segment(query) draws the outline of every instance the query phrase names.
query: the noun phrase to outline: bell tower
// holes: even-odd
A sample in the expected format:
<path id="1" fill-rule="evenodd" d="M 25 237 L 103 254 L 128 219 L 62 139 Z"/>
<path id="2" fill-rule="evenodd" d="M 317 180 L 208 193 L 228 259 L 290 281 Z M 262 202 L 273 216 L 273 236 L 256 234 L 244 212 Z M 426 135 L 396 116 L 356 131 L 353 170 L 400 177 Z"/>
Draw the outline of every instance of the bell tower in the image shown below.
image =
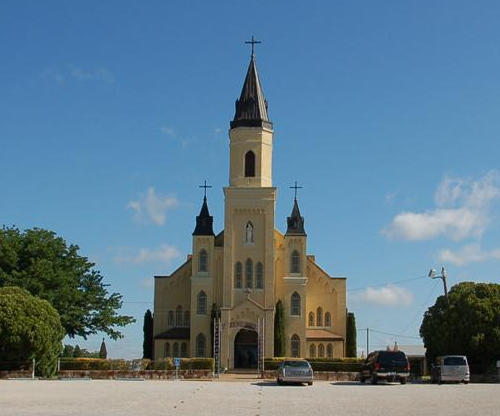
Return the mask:
<path id="1" fill-rule="evenodd" d="M 272 186 L 272 166 L 273 126 L 268 116 L 268 105 L 263 93 L 257 69 L 253 47 L 256 42 L 252 37 L 252 54 L 240 96 L 236 101 L 234 118 L 230 123 L 229 137 L 230 153 L 229 186 L 224 188 L 225 206 L 223 280 L 221 314 L 222 320 L 230 328 L 229 344 L 221 347 L 231 367 L 234 359 L 232 341 L 239 331 L 237 326 L 244 322 L 251 326 L 265 320 L 267 338 L 264 347 L 266 356 L 273 356 L 273 340 L 275 260 L 274 237 L 276 188 Z"/>

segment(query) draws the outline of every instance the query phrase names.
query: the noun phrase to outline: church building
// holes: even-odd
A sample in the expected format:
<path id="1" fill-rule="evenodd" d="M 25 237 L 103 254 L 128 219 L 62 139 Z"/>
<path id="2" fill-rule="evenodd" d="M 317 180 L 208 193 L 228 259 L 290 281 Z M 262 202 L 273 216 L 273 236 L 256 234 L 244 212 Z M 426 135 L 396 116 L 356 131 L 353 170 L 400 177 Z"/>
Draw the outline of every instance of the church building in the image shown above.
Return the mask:
<path id="1" fill-rule="evenodd" d="M 284 356 L 337 358 L 345 356 L 346 318 L 346 278 L 331 276 L 318 265 L 314 255 L 307 254 L 307 234 L 296 196 L 293 202 L 284 233 L 275 228 L 275 210 L 277 190 L 272 181 L 273 137 L 273 125 L 268 116 L 268 105 L 263 93 L 257 70 L 253 52 L 229 132 L 229 185 L 223 188 L 225 197 L 224 229 L 216 234 L 213 229 L 213 218 L 209 212 L 206 192 L 192 235 L 192 255 L 170 275 L 155 276 L 154 297 L 154 360 L 169 357 L 212 357 L 213 315 L 216 309 L 220 315 L 220 365 L 229 369 L 257 367 L 257 355 L 268 357 L 274 357 L 274 324 L 277 301 L 281 301 L 283 314 L 285 347 Z M 286 221 L 278 218 L 278 225 Z"/>

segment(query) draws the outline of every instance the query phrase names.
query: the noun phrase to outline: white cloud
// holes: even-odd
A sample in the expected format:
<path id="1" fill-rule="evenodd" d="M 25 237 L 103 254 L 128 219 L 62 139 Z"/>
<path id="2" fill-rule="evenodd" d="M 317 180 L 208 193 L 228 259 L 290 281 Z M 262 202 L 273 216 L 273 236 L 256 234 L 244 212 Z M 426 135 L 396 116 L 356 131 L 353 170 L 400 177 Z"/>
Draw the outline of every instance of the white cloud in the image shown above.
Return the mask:
<path id="1" fill-rule="evenodd" d="M 90 80 L 95 80 L 109 82 L 114 82 L 114 77 L 112 73 L 106 68 L 100 67 L 93 69 L 84 69 L 80 67 L 73 65 L 69 65 L 69 75 L 74 78 L 81 81 Z"/>
<path id="2" fill-rule="evenodd" d="M 161 132 L 166 135 L 171 137 L 175 137 L 175 134 L 174 129 L 168 126 L 161 126 L 160 129 Z"/>
<path id="3" fill-rule="evenodd" d="M 395 216 L 391 223 L 381 232 L 390 238 L 408 240 L 426 240 L 440 236 L 444 236 L 457 241 L 469 237 L 481 237 L 490 221 L 490 207 L 492 203 L 500 198 L 500 174 L 496 171 L 492 171 L 475 181 L 470 179 L 445 177 L 438 187 L 434 196 L 436 208 L 423 212 L 403 212 Z"/>
<path id="4" fill-rule="evenodd" d="M 179 203 L 176 197 L 172 196 L 164 196 L 156 194 L 154 187 L 149 187 L 147 193 L 144 195 L 140 195 L 139 200 L 128 201 L 127 208 L 135 211 L 135 218 L 137 222 L 151 223 L 151 222 L 157 225 L 165 225 L 167 210 L 177 207 Z"/>
<path id="5" fill-rule="evenodd" d="M 179 135 L 172 127 L 164 125 L 160 127 L 160 131 L 167 136 L 181 143 L 181 144 L 183 148 L 187 147 L 190 141 L 190 140 L 180 136 Z"/>
<path id="6" fill-rule="evenodd" d="M 463 266 L 469 263 L 478 262 L 482 262 L 490 260 L 500 260 L 500 248 L 487 251 L 483 251 L 479 243 L 474 243 L 464 246 L 456 251 L 449 249 L 444 249 L 439 252 L 439 259 L 445 263 L 451 263 L 457 266 Z"/>
<path id="7" fill-rule="evenodd" d="M 362 302 L 382 306 L 386 306 L 390 307 L 395 306 L 410 306 L 413 302 L 413 296 L 412 292 L 405 288 L 390 284 L 386 285 L 386 286 L 379 288 L 368 287 L 362 291 L 350 295 L 350 300 L 360 303 Z"/>
<path id="8" fill-rule="evenodd" d="M 393 193 L 388 193 L 385 195 L 385 199 L 386 203 L 392 203 L 397 196 L 397 192 L 391 192 Z"/>
<path id="9" fill-rule="evenodd" d="M 122 264 L 126 263 L 131 264 L 158 263 L 165 263 L 169 264 L 172 260 L 179 258 L 181 254 L 177 248 L 163 243 L 161 246 L 155 249 L 142 248 L 138 250 L 134 250 L 129 248 L 124 248 L 120 249 L 120 253 L 114 257 L 115 262 Z"/>
<path id="10" fill-rule="evenodd" d="M 61 84 L 70 79 L 74 79 L 78 81 L 87 81 L 89 80 L 102 81 L 111 83 L 115 81 L 113 74 L 106 67 L 101 67 L 90 69 L 86 69 L 70 64 L 66 69 L 52 68 L 47 68 L 40 74 L 41 78 L 52 79 Z"/>

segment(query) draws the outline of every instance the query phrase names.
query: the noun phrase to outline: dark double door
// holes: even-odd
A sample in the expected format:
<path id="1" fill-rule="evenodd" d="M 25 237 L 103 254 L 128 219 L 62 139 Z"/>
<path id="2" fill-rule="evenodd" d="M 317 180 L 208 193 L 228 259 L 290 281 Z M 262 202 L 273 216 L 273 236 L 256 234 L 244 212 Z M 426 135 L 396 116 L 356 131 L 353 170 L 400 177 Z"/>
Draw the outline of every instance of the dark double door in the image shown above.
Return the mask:
<path id="1" fill-rule="evenodd" d="M 256 331 L 248 329 L 241 329 L 236 336 L 234 346 L 234 368 L 257 368 L 258 358 L 258 336 Z"/>

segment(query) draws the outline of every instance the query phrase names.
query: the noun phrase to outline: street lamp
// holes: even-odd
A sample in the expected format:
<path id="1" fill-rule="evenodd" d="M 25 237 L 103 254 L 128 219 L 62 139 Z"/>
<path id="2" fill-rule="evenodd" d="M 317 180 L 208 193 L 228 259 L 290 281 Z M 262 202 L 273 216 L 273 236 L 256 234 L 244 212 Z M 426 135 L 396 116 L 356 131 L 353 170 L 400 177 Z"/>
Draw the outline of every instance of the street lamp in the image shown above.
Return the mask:
<path id="1" fill-rule="evenodd" d="M 434 269 L 430 269 L 428 276 L 432 279 L 434 279 L 438 278 L 442 279 L 444 288 L 444 292 L 447 303 L 449 304 L 449 300 L 448 295 L 446 280 L 447 276 L 447 273 L 444 267 L 444 265 L 441 270 L 441 274 L 439 275 L 436 274 L 436 270 Z"/>

